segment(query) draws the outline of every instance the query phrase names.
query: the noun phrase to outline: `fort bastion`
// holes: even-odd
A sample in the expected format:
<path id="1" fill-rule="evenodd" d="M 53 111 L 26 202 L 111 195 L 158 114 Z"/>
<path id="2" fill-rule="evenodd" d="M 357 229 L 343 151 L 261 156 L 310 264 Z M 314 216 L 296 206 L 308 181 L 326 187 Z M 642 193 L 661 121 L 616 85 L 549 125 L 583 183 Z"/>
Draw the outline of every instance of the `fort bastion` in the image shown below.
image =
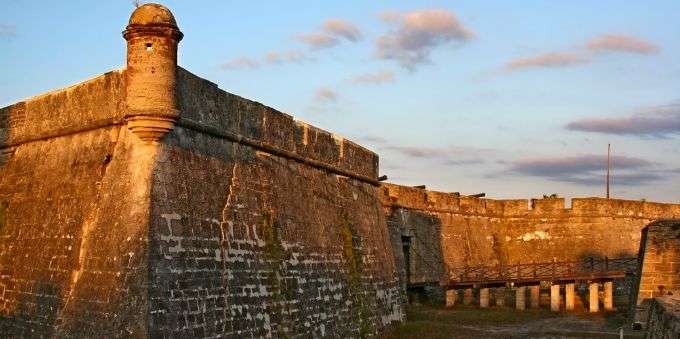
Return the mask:
<path id="1" fill-rule="evenodd" d="M 135 10 L 123 35 L 127 42 L 127 67 L 61 90 L 31 98 L 0 109 L 0 332 L 14 336 L 103 337 L 188 337 L 315 336 L 356 337 L 370 335 L 403 318 L 403 296 L 394 262 L 384 216 L 377 197 L 378 155 L 341 137 L 294 120 L 291 116 L 229 93 L 177 66 L 177 48 L 183 36 L 168 8 L 147 3 Z"/>

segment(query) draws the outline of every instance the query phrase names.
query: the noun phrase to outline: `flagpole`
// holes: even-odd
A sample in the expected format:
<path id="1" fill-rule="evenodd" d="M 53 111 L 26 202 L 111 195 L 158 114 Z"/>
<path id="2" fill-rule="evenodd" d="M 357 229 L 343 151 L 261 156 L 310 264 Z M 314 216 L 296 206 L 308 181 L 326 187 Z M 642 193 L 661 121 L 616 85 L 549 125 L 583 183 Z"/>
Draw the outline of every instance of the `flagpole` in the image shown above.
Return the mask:
<path id="1" fill-rule="evenodd" d="M 610 177 L 611 157 L 611 144 L 608 144 L 607 161 L 606 183 L 606 198 L 609 199 L 610 197 Z"/>

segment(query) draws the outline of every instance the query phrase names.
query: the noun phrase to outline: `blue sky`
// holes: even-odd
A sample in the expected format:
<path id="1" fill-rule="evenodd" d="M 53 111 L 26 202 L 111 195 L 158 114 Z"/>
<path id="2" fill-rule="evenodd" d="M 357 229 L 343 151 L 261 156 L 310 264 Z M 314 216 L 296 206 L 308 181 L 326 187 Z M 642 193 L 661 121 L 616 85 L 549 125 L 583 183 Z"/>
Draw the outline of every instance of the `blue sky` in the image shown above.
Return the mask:
<path id="1" fill-rule="evenodd" d="M 680 202 L 680 27 L 677 23 L 678 1 L 403 1 L 387 2 L 349 1 L 327 2 L 217 1 L 166 1 L 186 36 L 180 45 L 179 65 L 218 84 L 222 89 L 263 103 L 358 142 L 381 154 L 381 172 L 398 184 L 425 184 L 432 189 L 470 193 L 485 192 L 493 198 L 525 198 L 557 193 L 562 196 L 602 196 L 606 143 L 613 143 L 613 192 L 615 197 Z M 0 1 L 0 106 L 90 78 L 106 71 L 125 66 L 125 42 L 120 35 L 133 8 L 131 1 Z"/>

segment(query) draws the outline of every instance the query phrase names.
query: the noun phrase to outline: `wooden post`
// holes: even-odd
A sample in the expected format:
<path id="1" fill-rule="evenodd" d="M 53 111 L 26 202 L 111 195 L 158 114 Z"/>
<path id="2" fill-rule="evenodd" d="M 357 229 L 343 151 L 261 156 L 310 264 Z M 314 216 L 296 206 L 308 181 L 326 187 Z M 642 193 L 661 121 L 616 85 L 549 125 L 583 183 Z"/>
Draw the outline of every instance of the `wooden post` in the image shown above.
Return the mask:
<path id="1" fill-rule="evenodd" d="M 496 306 L 500 306 L 500 307 L 504 306 L 505 298 L 505 287 L 497 287 L 494 292 L 495 292 L 495 302 Z"/>
<path id="2" fill-rule="evenodd" d="M 572 283 L 567 283 L 565 286 L 565 309 L 568 311 L 573 311 L 574 309 L 575 293 L 575 283 L 571 282 Z"/>
<path id="3" fill-rule="evenodd" d="M 516 288 L 515 293 L 515 305 L 517 310 L 525 310 L 526 308 L 526 287 L 524 286 L 520 286 Z"/>
<path id="4" fill-rule="evenodd" d="M 551 311 L 555 312 L 559 312 L 560 310 L 560 298 L 561 300 L 560 291 L 560 285 L 558 284 L 553 283 L 551 286 L 551 295 L 550 293 L 551 301 Z"/>
<path id="5" fill-rule="evenodd" d="M 594 313 L 598 312 L 599 310 L 599 283 L 597 282 L 591 282 L 589 286 L 589 312 Z"/>
<path id="6" fill-rule="evenodd" d="M 613 299 L 613 281 L 608 281 L 604 282 L 604 310 L 607 311 L 612 311 L 614 310 Z"/>
<path id="7" fill-rule="evenodd" d="M 465 288 L 464 293 L 463 304 L 466 305 L 466 306 L 471 304 L 473 299 L 473 291 L 471 287 L 467 287 L 469 288 Z"/>
<path id="8" fill-rule="evenodd" d="M 457 296 L 458 292 L 456 289 L 451 289 L 446 291 L 446 307 L 454 307 L 457 300 Z"/>
<path id="9" fill-rule="evenodd" d="M 536 285 L 533 285 L 529 287 L 530 291 L 530 306 L 532 309 L 536 309 L 540 308 L 540 284 Z"/>
<path id="10" fill-rule="evenodd" d="M 480 288 L 480 307 L 483 308 L 488 308 L 489 306 L 489 288 L 483 287 L 485 288 Z"/>

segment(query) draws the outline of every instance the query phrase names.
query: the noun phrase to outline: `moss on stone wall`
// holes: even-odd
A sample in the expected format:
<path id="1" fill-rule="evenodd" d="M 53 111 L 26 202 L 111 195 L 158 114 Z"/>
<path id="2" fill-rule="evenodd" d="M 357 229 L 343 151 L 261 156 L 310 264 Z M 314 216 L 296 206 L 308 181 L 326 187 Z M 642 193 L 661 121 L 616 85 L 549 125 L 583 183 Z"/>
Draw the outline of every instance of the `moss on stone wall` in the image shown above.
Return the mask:
<path id="1" fill-rule="evenodd" d="M 269 213 L 265 212 L 262 217 L 262 228 L 264 232 L 265 250 L 266 253 L 273 263 L 279 263 L 282 261 L 284 254 L 284 249 L 281 242 L 280 227 L 275 224 L 273 216 Z"/>
<path id="2" fill-rule="evenodd" d="M 5 202 L 0 202 L 0 234 L 2 233 L 5 227 L 6 223 L 6 216 L 8 204 Z"/>
<path id="3" fill-rule="evenodd" d="M 346 218 L 341 230 L 343 241 L 343 254 L 347 267 L 348 275 L 348 288 L 354 300 L 354 312 L 357 316 L 359 323 L 359 333 L 360 337 L 365 338 L 372 335 L 370 320 L 368 318 L 368 311 L 366 307 L 362 293 L 363 289 L 361 279 L 362 261 L 361 242 L 354 226 Z"/>
<path id="4" fill-rule="evenodd" d="M 275 320 L 284 327 L 291 327 L 290 319 L 286 318 L 287 310 L 287 300 L 291 300 L 292 296 L 285 283 L 282 283 L 282 277 L 285 276 L 285 266 L 284 261 L 286 253 L 282 243 L 282 239 L 280 231 L 281 227 L 276 223 L 272 214 L 268 212 L 263 212 L 262 221 L 263 238 L 265 242 L 264 252 L 268 266 L 269 274 L 268 279 L 271 283 L 271 289 L 274 313 Z M 277 335 L 282 338 L 287 338 L 286 332 L 281 332 Z"/>

